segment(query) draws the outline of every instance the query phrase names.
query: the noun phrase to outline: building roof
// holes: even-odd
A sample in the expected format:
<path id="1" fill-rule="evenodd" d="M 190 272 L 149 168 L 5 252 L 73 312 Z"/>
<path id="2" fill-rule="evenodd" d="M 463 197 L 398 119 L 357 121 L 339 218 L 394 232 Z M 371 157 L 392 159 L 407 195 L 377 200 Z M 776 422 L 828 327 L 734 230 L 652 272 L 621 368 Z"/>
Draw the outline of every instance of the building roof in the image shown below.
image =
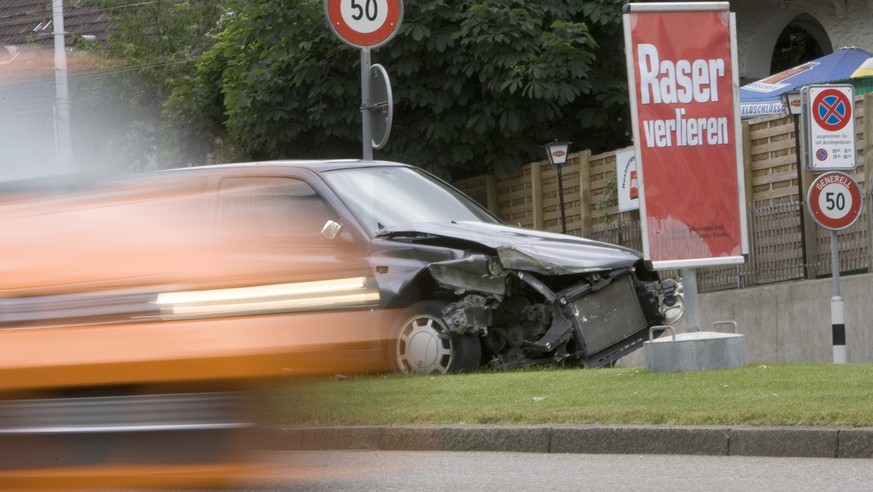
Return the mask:
<path id="1" fill-rule="evenodd" d="M 0 0 L 0 84 L 39 78 L 49 78 L 54 76 L 55 64 L 53 52 L 54 46 L 53 0 Z M 106 15 L 93 6 L 82 5 L 76 0 L 63 0 L 64 14 L 65 46 L 70 47 L 74 46 L 84 38 L 99 43 L 105 42 L 111 25 Z M 73 71 L 85 69 L 90 65 L 86 56 L 68 51 L 68 70 Z"/>
<path id="2" fill-rule="evenodd" d="M 29 46 L 47 48 L 53 47 L 53 0 L 0 0 L 0 46 Z M 100 12 L 96 7 L 83 5 L 74 0 L 64 0 L 64 28 L 66 32 L 65 43 L 68 46 L 74 45 L 80 38 L 94 36 L 94 41 L 101 42 L 105 41 L 110 23 L 106 15 Z M 0 59 L 4 54 L 0 50 Z"/>

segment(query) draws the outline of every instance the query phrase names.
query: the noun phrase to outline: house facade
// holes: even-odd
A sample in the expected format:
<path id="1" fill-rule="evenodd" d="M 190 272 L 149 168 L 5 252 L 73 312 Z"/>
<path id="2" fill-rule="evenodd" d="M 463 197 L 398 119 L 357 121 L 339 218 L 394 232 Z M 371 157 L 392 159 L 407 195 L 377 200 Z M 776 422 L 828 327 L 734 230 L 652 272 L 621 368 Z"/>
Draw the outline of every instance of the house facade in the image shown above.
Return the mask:
<path id="1" fill-rule="evenodd" d="M 770 67 L 777 41 L 781 33 L 790 26 L 806 31 L 821 49 L 824 55 L 842 47 L 854 47 L 873 52 L 873 0 L 731 0 L 729 5 L 736 16 L 739 73 L 741 85 L 763 78 L 771 74 Z"/>

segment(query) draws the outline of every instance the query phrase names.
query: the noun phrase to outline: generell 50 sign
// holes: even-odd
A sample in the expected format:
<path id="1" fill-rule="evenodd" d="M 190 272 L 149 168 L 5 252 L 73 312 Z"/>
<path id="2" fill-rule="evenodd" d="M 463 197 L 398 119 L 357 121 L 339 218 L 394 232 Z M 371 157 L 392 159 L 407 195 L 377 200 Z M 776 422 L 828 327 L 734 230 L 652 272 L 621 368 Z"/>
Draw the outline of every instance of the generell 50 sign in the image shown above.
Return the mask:
<path id="1" fill-rule="evenodd" d="M 745 215 L 738 108 L 734 21 L 727 2 L 676 3 L 635 3 L 625 5 L 624 24 L 626 52 L 632 110 L 634 142 L 640 186 L 640 206 L 646 259 L 659 269 L 742 263 L 748 250 Z"/>

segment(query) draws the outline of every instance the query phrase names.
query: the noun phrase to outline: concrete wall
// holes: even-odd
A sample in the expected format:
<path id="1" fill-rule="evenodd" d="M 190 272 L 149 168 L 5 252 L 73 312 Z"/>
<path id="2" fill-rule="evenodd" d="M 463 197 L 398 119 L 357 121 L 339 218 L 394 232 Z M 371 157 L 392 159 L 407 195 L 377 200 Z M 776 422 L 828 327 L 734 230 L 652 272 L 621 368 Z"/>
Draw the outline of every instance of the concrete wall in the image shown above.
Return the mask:
<path id="1" fill-rule="evenodd" d="M 699 294 L 701 331 L 730 331 L 730 327 L 721 325 L 713 330 L 713 322 L 729 320 L 737 321 L 737 331 L 747 337 L 749 362 L 801 361 L 818 362 L 833 362 L 831 318 L 831 299 L 833 295 L 833 279 L 822 279 L 782 283 L 766 286 Z M 847 361 L 851 363 L 873 363 L 873 274 L 840 277 L 840 290 L 844 299 Z M 645 367 L 644 350 L 638 350 L 620 361 L 619 365 L 629 367 Z M 676 332 L 685 331 L 681 325 Z"/>

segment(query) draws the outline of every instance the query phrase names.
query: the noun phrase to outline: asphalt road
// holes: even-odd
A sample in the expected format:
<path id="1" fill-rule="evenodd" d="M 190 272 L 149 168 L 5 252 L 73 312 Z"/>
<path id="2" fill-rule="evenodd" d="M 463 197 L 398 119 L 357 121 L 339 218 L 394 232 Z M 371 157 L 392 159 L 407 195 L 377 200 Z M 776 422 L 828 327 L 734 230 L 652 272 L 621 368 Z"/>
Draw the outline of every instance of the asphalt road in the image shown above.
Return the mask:
<path id="1" fill-rule="evenodd" d="M 477 452 L 343 451 L 276 451 L 260 454 L 264 470 L 244 481 L 239 490 L 324 491 L 417 491 L 530 491 L 534 490 L 603 492 L 626 491 L 724 491 L 779 490 L 827 492 L 867 491 L 873 483 L 873 462 L 863 459 L 741 457 L 733 456 L 549 454 L 537 453 Z"/>

